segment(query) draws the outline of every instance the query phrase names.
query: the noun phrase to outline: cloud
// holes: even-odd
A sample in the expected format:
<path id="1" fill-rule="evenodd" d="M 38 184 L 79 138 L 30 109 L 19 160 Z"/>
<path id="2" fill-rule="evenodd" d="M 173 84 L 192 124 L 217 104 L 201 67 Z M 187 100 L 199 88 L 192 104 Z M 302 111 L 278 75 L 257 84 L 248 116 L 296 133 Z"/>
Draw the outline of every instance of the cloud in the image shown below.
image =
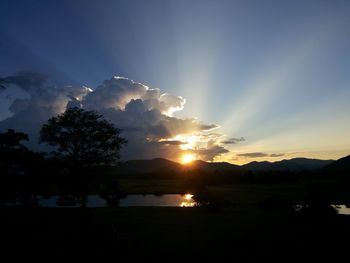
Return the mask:
<path id="1" fill-rule="evenodd" d="M 242 157 L 249 158 L 253 158 L 270 157 L 278 157 L 286 155 L 282 153 L 280 154 L 270 154 L 262 152 L 251 152 L 253 153 L 249 153 L 237 154 L 237 156 Z"/>
<path id="2" fill-rule="evenodd" d="M 9 108 L 12 116 L 0 122 L 0 130 L 12 128 L 29 134 L 34 147 L 38 147 L 37 142 L 38 134 L 41 127 L 49 118 L 65 111 L 69 107 L 78 107 L 89 110 L 96 110 L 117 127 L 122 129 L 122 135 L 128 139 L 129 143 L 122 151 L 122 159 L 146 159 L 161 157 L 177 160 L 184 151 L 183 147 L 186 143 L 186 149 L 194 152 L 204 160 L 212 160 L 217 156 L 228 152 L 221 142 L 223 135 L 211 132 L 220 126 L 213 124 L 203 123 L 193 118 L 180 118 L 173 116 L 174 113 L 183 109 L 186 101 L 183 97 L 169 94 L 123 77 L 115 77 L 104 81 L 94 90 L 85 87 L 69 86 L 57 86 L 49 82 L 48 78 L 37 73 L 19 73 L 18 75 L 1 78 L 0 83 L 4 89 L 18 88 L 27 93 L 29 97 L 14 99 Z M 199 144 L 188 143 L 187 138 L 195 137 L 200 140 Z M 181 140 L 174 138 L 181 136 Z"/>
<path id="3" fill-rule="evenodd" d="M 36 73 L 18 73 L 17 75 L 6 77 L 1 79 L 5 90 L 20 90 L 26 94 L 25 98 L 18 97 L 14 99 L 8 109 L 12 116 L 9 116 L 0 122 L 0 130 L 4 130 L 10 128 L 27 133 L 31 138 L 30 143 L 33 148 L 38 148 L 38 133 L 42 124 L 44 124 L 49 118 L 65 111 L 67 104 L 72 100 L 73 96 L 75 100 L 84 98 L 83 97 L 92 90 L 85 87 L 67 86 L 59 87 L 53 86 L 48 82 L 46 77 Z M 0 92 L 0 103 L 7 99 L 2 97 L 6 92 Z M 15 92 L 12 96 L 17 96 L 19 92 Z"/>
<path id="4" fill-rule="evenodd" d="M 2 91 L 6 89 L 4 80 L 2 79 L 0 79 L 0 91 Z"/>
<path id="5" fill-rule="evenodd" d="M 162 114 L 170 116 L 175 112 L 183 109 L 186 100 L 180 96 L 175 96 L 165 93 L 161 94 L 160 89 L 153 89 L 140 83 L 137 83 L 127 78 L 121 77 L 113 77 L 112 79 L 106 80 L 84 99 L 84 107 L 88 109 L 98 110 L 112 108 L 121 110 L 125 110 L 128 105 L 130 110 L 141 112 L 153 110 L 158 110 Z"/>
<path id="6" fill-rule="evenodd" d="M 176 140 L 167 140 L 163 141 L 159 141 L 160 144 L 169 145 L 181 145 L 185 144 L 184 142 Z"/>
<path id="7" fill-rule="evenodd" d="M 266 157 L 270 155 L 267 154 L 262 152 L 254 152 L 252 153 L 248 153 L 238 154 L 236 155 L 240 157 L 253 158 Z"/>
<path id="8" fill-rule="evenodd" d="M 2 89 L 6 89 L 6 85 L 10 84 L 14 84 L 16 85 L 25 91 L 31 94 L 31 95 L 40 93 L 44 92 L 44 85 L 48 78 L 45 75 L 33 72 L 20 72 L 16 74 L 18 75 L 13 76 L 9 76 L 2 78 L 0 78 L 0 82 L 2 87 Z"/>
<path id="9" fill-rule="evenodd" d="M 161 93 L 160 89 L 153 89 L 141 84 L 125 78 L 115 77 L 110 80 L 105 81 L 93 92 L 87 95 L 82 104 L 84 108 L 97 110 L 118 127 L 122 129 L 129 140 L 129 144 L 124 151 L 125 158 L 145 158 L 164 157 L 172 159 L 177 159 L 181 152 L 180 146 L 186 143 L 179 140 L 172 139 L 178 135 L 187 136 L 194 134 L 208 132 L 218 127 L 218 125 L 202 123 L 195 119 L 191 118 L 182 119 L 172 116 L 174 112 L 183 109 L 185 103 L 185 99 L 179 96 L 175 96 L 165 93 Z M 211 155 L 205 153 L 204 157 L 211 158 Z"/>
<path id="10" fill-rule="evenodd" d="M 213 161 L 215 157 L 216 157 L 225 153 L 227 153 L 230 151 L 219 145 L 213 145 L 213 146 L 208 148 L 204 148 L 192 150 L 192 154 L 193 153 L 201 159 L 204 160 L 209 161 Z"/>
<path id="11" fill-rule="evenodd" d="M 286 155 L 283 153 L 274 153 L 270 154 L 261 152 L 254 152 L 252 153 L 245 153 L 237 154 L 237 156 L 242 157 L 249 158 L 253 158 L 270 157 L 278 157 Z"/>
<path id="12" fill-rule="evenodd" d="M 244 142 L 245 140 L 246 139 L 242 137 L 240 138 L 230 138 L 226 140 L 220 142 L 223 144 L 236 144 L 240 142 Z"/>
<path id="13" fill-rule="evenodd" d="M 269 157 L 280 157 L 286 155 L 283 153 L 279 154 L 270 154 Z"/>

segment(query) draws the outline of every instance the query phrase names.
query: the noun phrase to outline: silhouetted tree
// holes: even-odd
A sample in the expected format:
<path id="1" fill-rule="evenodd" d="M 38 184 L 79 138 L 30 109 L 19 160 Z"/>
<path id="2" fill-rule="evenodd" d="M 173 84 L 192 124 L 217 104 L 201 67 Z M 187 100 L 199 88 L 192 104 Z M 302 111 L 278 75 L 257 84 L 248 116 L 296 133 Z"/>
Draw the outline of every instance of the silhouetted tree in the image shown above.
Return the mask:
<path id="1" fill-rule="evenodd" d="M 28 141 L 28 135 L 24 133 L 20 132 L 16 132 L 12 129 L 8 129 L 7 132 L 1 133 L 0 134 L 0 148 L 1 150 L 16 149 L 26 149 L 26 147 L 20 142 L 23 141 Z"/>
<path id="2" fill-rule="evenodd" d="M 0 170 L 3 175 L 10 174 L 16 174 L 23 171 L 23 161 L 25 157 L 24 155 L 29 151 L 20 141 L 28 141 L 28 135 L 24 133 L 20 132 L 16 132 L 12 129 L 8 129 L 5 133 L 0 133 Z"/>
<path id="3" fill-rule="evenodd" d="M 29 139 L 27 134 L 20 132 L 16 132 L 12 129 L 8 129 L 5 133 L 0 133 L 0 169 L 1 179 L 0 186 L 1 198 L 8 198 L 21 197 L 26 199 L 32 195 L 35 195 L 37 183 L 35 176 L 39 171 L 38 167 L 40 167 L 43 162 L 43 156 L 39 153 L 35 153 L 29 150 L 26 146 L 22 144 L 22 141 L 28 141 Z"/>
<path id="4" fill-rule="evenodd" d="M 81 187 L 81 195 L 84 207 L 86 204 L 87 184 L 92 175 L 92 170 L 99 168 L 116 164 L 120 157 L 119 152 L 122 146 L 128 141 L 120 136 L 120 130 L 116 128 L 101 115 L 94 111 L 89 111 L 74 107 L 67 109 L 64 113 L 52 118 L 48 120 L 47 124 L 44 124 L 40 132 L 40 141 L 56 147 L 53 154 L 67 164 L 72 174 L 76 176 Z"/>

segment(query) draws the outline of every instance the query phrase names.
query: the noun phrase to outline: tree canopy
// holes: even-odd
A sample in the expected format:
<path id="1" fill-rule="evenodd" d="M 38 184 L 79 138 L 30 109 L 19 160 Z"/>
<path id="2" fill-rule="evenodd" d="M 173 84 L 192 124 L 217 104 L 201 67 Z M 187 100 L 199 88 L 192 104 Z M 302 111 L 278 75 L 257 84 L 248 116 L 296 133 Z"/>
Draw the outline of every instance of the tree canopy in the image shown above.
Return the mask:
<path id="1" fill-rule="evenodd" d="M 34 170 L 33 169 L 37 161 L 42 157 L 40 153 L 35 153 L 29 150 L 26 146 L 22 144 L 22 141 L 29 141 L 28 135 L 22 132 L 17 132 L 12 129 L 8 129 L 6 132 L 0 133 L 0 170 L 2 175 L 12 175 L 27 174 Z"/>
<path id="2" fill-rule="evenodd" d="M 8 129 L 6 132 L 2 133 L 0 133 L 0 150 L 3 151 L 7 151 L 11 149 L 14 150 L 26 150 L 26 147 L 20 142 L 23 141 L 28 141 L 29 139 L 27 134 L 20 132 L 16 132 L 12 129 Z"/>
<path id="3" fill-rule="evenodd" d="M 117 128 L 111 123 L 104 119 L 103 116 L 94 111 L 84 110 L 76 107 L 74 108 L 69 108 L 63 113 L 55 117 L 50 118 L 47 123 L 43 125 L 40 134 L 40 142 L 44 142 L 57 148 L 53 152 L 57 157 L 62 158 L 66 161 L 80 168 L 88 168 L 104 166 L 116 164 L 120 156 L 119 152 L 121 148 L 128 141 L 120 136 L 121 130 Z"/>

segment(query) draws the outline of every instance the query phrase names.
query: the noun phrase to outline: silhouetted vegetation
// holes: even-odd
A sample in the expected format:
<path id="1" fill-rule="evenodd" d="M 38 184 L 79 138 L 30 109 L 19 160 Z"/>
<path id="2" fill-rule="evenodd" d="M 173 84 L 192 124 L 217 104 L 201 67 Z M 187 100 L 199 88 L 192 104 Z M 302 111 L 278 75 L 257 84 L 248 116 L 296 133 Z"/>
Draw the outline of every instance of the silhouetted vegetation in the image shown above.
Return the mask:
<path id="1" fill-rule="evenodd" d="M 299 212 L 303 215 L 312 216 L 317 216 L 317 217 L 321 216 L 323 217 L 337 214 L 336 209 L 332 205 L 335 200 L 331 200 L 333 199 L 329 194 L 322 190 L 320 186 L 316 184 L 307 184 L 305 190 L 305 194 L 304 199 L 302 203 L 299 208 Z"/>
<path id="2" fill-rule="evenodd" d="M 5 132 L 0 134 L 0 157 L 1 159 L 0 168 L 3 176 L 10 175 L 17 175 L 27 169 L 26 164 L 29 164 L 25 161 L 28 157 L 29 150 L 22 143 L 22 141 L 28 141 L 29 139 L 27 134 L 20 132 L 16 132 L 12 129 L 10 129 Z"/>
<path id="3" fill-rule="evenodd" d="M 293 201 L 288 198 L 282 195 L 272 194 L 267 197 L 259 203 L 260 207 L 261 207 L 268 210 L 282 212 L 292 213 L 295 211 Z"/>
<path id="4" fill-rule="evenodd" d="M 44 124 L 40 132 L 40 141 L 46 143 L 56 148 L 52 151 L 52 155 L 60 161 L 68 171 L 69 175 L 73 181 L 70 183 L 76 183 L 80 192 L 83 206 L 86 206 L 86 198 L 95 175 L 99 172 L 101 173 L 101 168 L 116 165 L 119 158 L 119 152 L 122 146 L 127 142 L 124 138 L 120 137 L 120 130 L 107 121 L 103 119 L 103 116 L 93 111 L 88 111 L 77 108 L 69 108 L 62 114 L 48 120 L 47 124 Z"/>
<path id="5" fill-rule="evenodd" d="M 35 195 L 40 185 L 40 180 L 39 178 L 45 166 L 45 162 L 43 154 L 31 151 L 21 142 L 30 140 L 29 139 L 27 134 L 9 129 L 5 132 L 0 134 L 0 164 L 1 178 L 0 176 L 1 184 L 1 198 L 7 200 L 17 198 L 21 199 L 25 204 L 30 198 L 30 196 Z"/>

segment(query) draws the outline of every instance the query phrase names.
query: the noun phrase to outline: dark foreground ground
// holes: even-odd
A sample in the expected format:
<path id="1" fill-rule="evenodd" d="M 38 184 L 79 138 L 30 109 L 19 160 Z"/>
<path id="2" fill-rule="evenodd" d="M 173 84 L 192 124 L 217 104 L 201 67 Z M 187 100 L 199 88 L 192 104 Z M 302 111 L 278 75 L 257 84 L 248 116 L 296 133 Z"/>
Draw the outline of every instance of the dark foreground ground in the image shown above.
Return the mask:
<path id="1" fill-rule="evenodd" d="M 297 260 L 328 260 L 332 262 L 338 259 L 346 260 L 349 243 L 350 225 L 350 218 L 346 216 L 332 216 L 324 218 L 316 218 L 290 215 L 285 213 L 268 212 L 257 209 L 247 209 L 236 207 L 219 213 L 208 212 L 203 209 L 163 208 L 127 208 L 77 209 L 32 209 L 26 208 L 2 209 L 1 228 L 2 257 L 8 255 L 14 260 L 24 256 L 28 259 L 66 259 L 73 258 L 101 260 L 111 257 L 114 262 L 128 262 L 136 260 L 168 261 L 176 259 L 197 260 L 208 259 L 221 261 L 230 259 L 235 262 L 249 262 L 265 260 L 284 262 L 291 262 Z"/>
<path id="2" fill-rule="evenodd" d="M 350 216 L 332 214 L 323 211 L 311 214 L 296 214 L 289 204 L 301 202 L 307 192 L 323 193 L 341 203 L 349 200 L 348 184 L 333 184 L 327 183 L 305 186 L 298 184 L 270 185 L 266 184 L 256 185 L 223 185 L 210 187 L 210 192 L 225 202 L 213 207 L 179 208 L 117 208 L 76 209 L 44 208 L 1 208 L 0 224 L 1 254 L 3 259 L 10 257 L 11 261 L 21 258 L 52 260 L 57 259 L 68 260 L 72 259 L 85 260 L 111 260 L 115 262 L 143 262 L 147 261 L 160 262 L 178 261 L 195 262 L 206 260 L 214 262 L 260 262 L 264 260 L 279 262 L 309 261 L 314 263 L 318 260 L 333 262 L 341 260 L 347 263 L 350 231 Z M 124 188 L 130 193 L 176 192 L 181 191 L 182 187 L 170 181 L 133 181 L 122 182 Z"/>

